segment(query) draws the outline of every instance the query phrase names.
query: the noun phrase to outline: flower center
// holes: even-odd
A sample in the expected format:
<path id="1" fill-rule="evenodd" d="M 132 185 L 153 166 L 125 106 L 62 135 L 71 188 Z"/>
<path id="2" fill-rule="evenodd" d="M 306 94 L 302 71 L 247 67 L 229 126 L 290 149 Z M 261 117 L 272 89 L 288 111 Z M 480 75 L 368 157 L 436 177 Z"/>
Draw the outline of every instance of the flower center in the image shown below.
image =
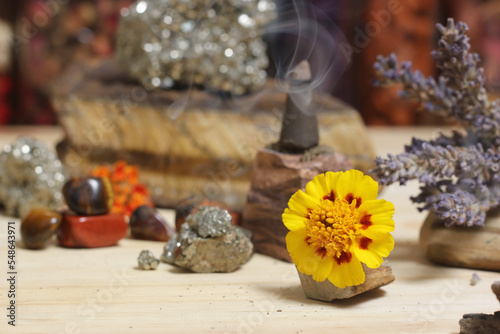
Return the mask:
<path id="1" fill-rule="evenodd" d="M 328 199 L 322 200 L 320 205 L 310 211 L 308 223 L 306 223 L 308 236 L 307 241 L 309 244 L 315 246 L 316 253 L 322 256 L 332 256 L 336 258 L 340 258 L 342 254 L 347 252 L 358 235 L 355 223 L 359 221 L 359 214 L 356 209 L 356 203 L 355 199 L 350 205 L 345 199 L 337 198 L 333 201 Z"/>

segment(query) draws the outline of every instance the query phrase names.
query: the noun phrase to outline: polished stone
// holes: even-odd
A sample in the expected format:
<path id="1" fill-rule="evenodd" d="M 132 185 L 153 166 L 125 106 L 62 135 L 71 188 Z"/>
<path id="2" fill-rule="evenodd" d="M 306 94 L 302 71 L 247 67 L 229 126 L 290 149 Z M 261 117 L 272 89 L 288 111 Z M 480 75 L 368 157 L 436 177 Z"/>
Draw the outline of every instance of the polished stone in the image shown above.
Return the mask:
<path id="1" fill-rule="evenodd" d="M 38 249 L 43 248 L 57 230 L 62 222 L 62 215 L 55 211 L 45 208 L 35 208 L 30 211 L 26 217 L 24 217 L 21 223 L 21 233 L 22 239 L 26 247 L 32 249 Z"/>
<path id="2" fill-rule="evenodd" d="M 105 247 L 115 245 L 127 235 L 128 225 L 123 214 L 113 214 L 86 216 L 81 216 L 68 214 L 64 214 L 62 223 L 60 227 L 57 235 L 60 245 L 66 247 L 77 248 L 81 247 L 86 248 L 90 248 Z"/>
<path id="3" fill-rule="evenodd" d="M 113 192 L 111 183 L 108 178 L 92 177 L 85 178 L 72 178 L 63 186 L 63 194 L 67 205 L 78 214 L 85 215 L 102 215 L 109 212 L 113 205 Z"/>
<path id="4" fill-rule="evenodd" d="M 137 239 L 157 241 L 168 241 L 175 233 L 174 229 L 168 225 L 168 224 L 159 212 L 153 208 L 144 205 L 138 207 L 132 214 L 130 218 L 130 231 L 132 236 Z"/>

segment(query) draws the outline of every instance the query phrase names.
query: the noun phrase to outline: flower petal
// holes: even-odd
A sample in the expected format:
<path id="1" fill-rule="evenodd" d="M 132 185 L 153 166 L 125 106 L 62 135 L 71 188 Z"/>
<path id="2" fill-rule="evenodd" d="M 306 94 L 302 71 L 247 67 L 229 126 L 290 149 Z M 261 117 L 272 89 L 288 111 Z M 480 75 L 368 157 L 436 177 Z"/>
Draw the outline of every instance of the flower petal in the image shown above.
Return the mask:
<path id="1" fill-rule="evenodd" d="M 394 230 L 395 224 L 392 218 L 395 211 L 392 203 L 382 199 L 378 200 L 367 201 L 361 204 L 358 210 L 360 213 L 360 223 L 355 225 L 361 233 L 365 236 L 373 239 L 377 239 Z"/>
<path id="2" fill-rule="evenodd" d="M 312 276 L 314 280 L 319 281 L 324 281 L 330 274 L 332 270 L 334 259 L 330 256 L 324 256 L 320 261 L 317 269 L 313 274 Z"/>
<path id="3" fill-rule="evenodd" d="M 308 275 L 312 275 L 317 269 L 319 264 L 319 260 L 315 254 L 313 247 L 310 247 L 306 241 L 307 235 L 307 231 L 304 229 L 296 231 L 290 231 L 286 236 L 286 243 L 287 249 L 292 259 L 300 272 L 304 273 Z"/>
<path id="4" fill-rule="evenodd" d="M 356 170 L 349 170 L 340 175 L 336 187 L 336 192 L 340 198 L 348 199 L 349 204 L 353 199 L 357 199 L 357 206 L 363 203 L 363 202 L 376 199 L 378 194 L 378 183 L 369 176 L 364 174 L 360 171 Z"/>
<path id="5" fill-rule="evenodd" d="M 364 263 L 370 268 L 378 268 L 383 261 L 383 257 L 387 257 L 390 253 L 394 247 L 394 240 L 392 236 L 388 232 L 385 237 L 381 239 L 370 239 L 366 237 L 361 237 L 356 239 L 351 247 L 351 250 L 354 254 L 360 261 Z"/>
<path id="6" fill-rule="evenodd" d="M 355 256 L 351 256 L 350 261 L 348 262 L 343 262 L 339 264 L 338 262 L 334 260 L 332 269 L 331 273 L 328 277 L 329 281 L 337 287 L 340 288 L 344 288 L 348 286 L 358 285 L 364 283 L 365 279 L 365 274 L 362 267 L 361 263 Z"/>
<path id="7" fill-rule="evenodd" d="M 291 211 L 290 211 L 287 207 L 282 215 L 282 220 L 284 224 L 290 231 L 294 231 L 306 228 L 306 224 L 307 218 L 296 214 Z"/>
<path id="8" fill-rule="evenodd" d="M 339 177 L 345 172 L 329 172 L 325 173 L 325 178 L 327 189 L 328 191 L 335 190 Z"/>
<path id="9" fill-rule="evenodd" d="M 320 174 L 315 177 L 306 185 L 305 192 L 313 197 L 317 199 L 321 199 L 326 195 L 330 193 L 330 190 L 328 190 L 325 178 L 325 174 Z"/>
<path id="10" fill-rule="evenodd" d="M 293 194 L 288 203 L 289 209 L 297 214 L 305 217 L 308 213 L 308 209 L 312 209 L 317 207 L 320 203 L 319 200 L 305 193 L 301 190 L 299 190 L 294 194 Z"/>

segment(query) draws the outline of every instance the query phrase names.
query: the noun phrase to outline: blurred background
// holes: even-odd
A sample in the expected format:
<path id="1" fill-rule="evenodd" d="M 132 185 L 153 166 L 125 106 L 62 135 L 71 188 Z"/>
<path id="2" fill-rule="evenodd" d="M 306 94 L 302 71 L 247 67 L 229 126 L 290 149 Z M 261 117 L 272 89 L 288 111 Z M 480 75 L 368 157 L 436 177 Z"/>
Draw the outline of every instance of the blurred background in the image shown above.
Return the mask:
<path id="1" fill-rule="evenodd" d="M 500 0 L 310 0 L 301 2 L 301 6 L 306 6 L 318 24 L 337 41 L 335 52 L 349 61 L 339 66 L 338 73 L 333 72 L 320 88 L 357 108 L 368 125 L 419 125 L 442 124 L 443 120 L 420 110 L 415 104 L 398 100 L 397 87 L 385 88 L 372 87 L 372 65 L 378 54 L 387 55 L 394 51 L 400 60 L 412 60 L 415 69 L 419 69 L 426 75 L 436 75 L 430 53 L 437 41 L 436 22 L 445 23 L 448 16 L 469 24 L 472 49 L 482 57 L 488 81 L 488 89 L 493 93 L 500 91 Z M 112 58 L 114 54 L 114 43 L 121 10 L 134 2 L 127 0 L 17 0 L 0 2 L 0 124 L 32 124 L 45 125 L 56 124 L 57 120 L 50 102 L 50 87 L 73 62 Z M 270 34 L 263 39 L 269 44 L 270 66 L 267 73 L 272 77 L 276 74 L 277 52 L 298 45 L 274 34 Z M 290 14 L 290 4 L 296 5 L 296 1 L 278 0 L 278 20 L 293 20 L 297 14 Z"/>

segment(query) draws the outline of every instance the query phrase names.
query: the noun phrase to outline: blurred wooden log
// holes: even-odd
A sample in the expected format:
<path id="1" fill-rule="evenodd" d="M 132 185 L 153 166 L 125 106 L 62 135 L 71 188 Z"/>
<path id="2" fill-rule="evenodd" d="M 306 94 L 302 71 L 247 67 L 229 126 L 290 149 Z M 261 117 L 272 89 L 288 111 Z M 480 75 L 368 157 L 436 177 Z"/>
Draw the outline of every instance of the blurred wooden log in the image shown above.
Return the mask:
<path id="1" fill-rule="evenodd" d="M 125 75 L 113 60 L 89 65 L 78 64 L 72 67 L 53 89 L 53 100 L 60 122 L 66 133 L 66 139 L 58 145 L 58 152 L 61 159 L 73 174 L 79 174 L 98 164 L 111 163 L 121 158 L 140 167 L 142 181 L 152 189 L 152 196 L 158 205 L 171 207 L 188 196 L 197 195 L 225 204 L 232 209 L 242 209 L 245 202 L 251 175 L 251 165 L 258 150 L 278 140 L 286 94 L 270 82 L 264 90 L 253 95 L 231 98 L 210 94 L 195 88 L 180 90 L 163 90 L 147 91 Z M 354 167 L 366 172 L 374 166 L 374 151 L 361 118 L 355 110 L 328 95 L 318 94 L 318 118 L 320 130 L 320 142 L 349 157 Z"/>

